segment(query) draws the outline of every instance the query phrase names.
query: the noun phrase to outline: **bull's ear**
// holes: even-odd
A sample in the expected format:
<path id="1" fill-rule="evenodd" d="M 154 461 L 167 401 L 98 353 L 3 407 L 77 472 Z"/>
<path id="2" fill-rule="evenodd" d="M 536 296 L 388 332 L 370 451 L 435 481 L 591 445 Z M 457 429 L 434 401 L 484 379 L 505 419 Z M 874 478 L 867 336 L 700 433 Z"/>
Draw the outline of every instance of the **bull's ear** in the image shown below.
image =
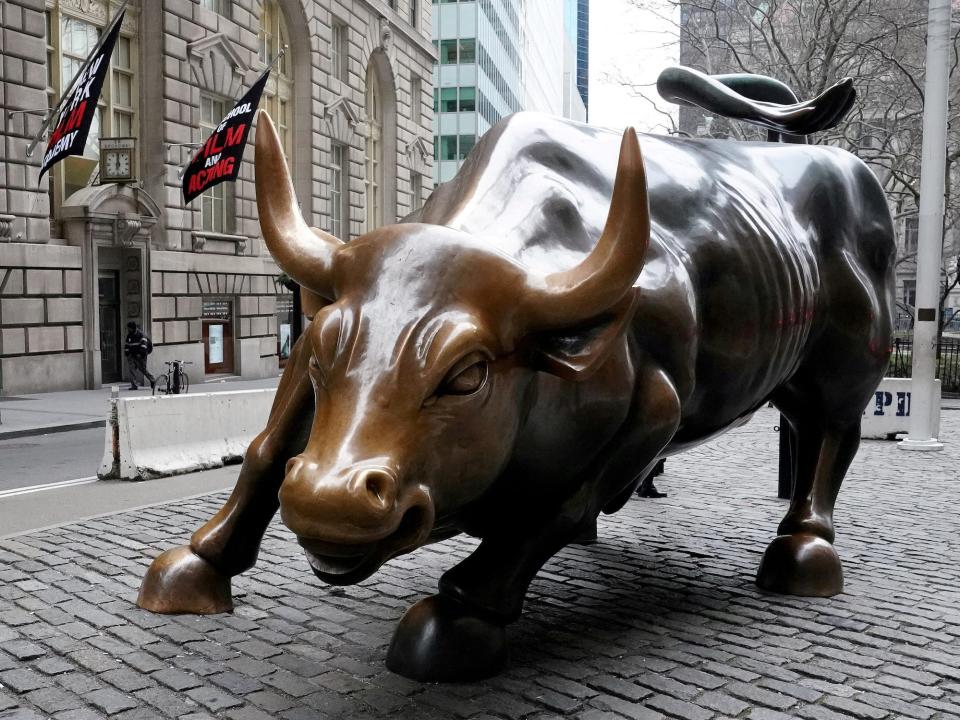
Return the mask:
<path id="1" fill-rule="evenodd" d="M 621 341 L 633 316 L 639 294 L 630 293 L 606 313 L 589 324 L 532 338 L 533 363 L 536 368 L 570 381 L 579 382 L 587 379 L 606 360 Z"/>

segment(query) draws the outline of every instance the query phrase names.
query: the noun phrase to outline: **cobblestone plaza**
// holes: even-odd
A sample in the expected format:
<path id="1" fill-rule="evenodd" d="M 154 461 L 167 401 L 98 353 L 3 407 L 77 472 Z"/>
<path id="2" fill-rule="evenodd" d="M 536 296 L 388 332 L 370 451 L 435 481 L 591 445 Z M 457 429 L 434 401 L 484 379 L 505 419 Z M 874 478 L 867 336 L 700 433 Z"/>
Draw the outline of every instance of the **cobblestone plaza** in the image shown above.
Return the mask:
<path id="1" fill-rule="evenodd" d="M 162 550 L 183 542 L 225 499 L 219 494 L 88 520 L 0 541 L 0 719 L 187 718 L 509 718 L 748 718 L 766 720 L 796 717 L 813 719 L 960 718 L 960 521 L 956 509 L 959 445 L 951 441 L 940 454 L 903 453 L 891 442 L 865 441 L 848 475 L 837 508 L 837 548 L 845 564 L 846 593 L 828 600 L 766 595 L 752 583 L 761 554 L 786 508 L 776 496 L 776 413 L 763 409 L 750 424 L 671 460 L 658 484 L 669 498 L 631 501 L 618 515 L 601 518 L 597 545 L 570 547 L 553 559 L 533 584 L 522 620 L 510 628 L 512 659 L 506 674 L 474 685 L 423 685 L 387 672 L 382 663 L 394 626 L 408 605 L 435 591 L 438 577 L 473 547 L 471 539 L 457 538 L 393 561 L 361 586 L 328 588 L 313 577 L 292 536 L 280 523 L 270 529 L 256 568 L 233 582 L 237 609 L 232 616 L 155 616 L 133 606 L 137 588 L 149 561 Z M 942 438 L 957 438 L 960 410 L 943 413 Z"/>

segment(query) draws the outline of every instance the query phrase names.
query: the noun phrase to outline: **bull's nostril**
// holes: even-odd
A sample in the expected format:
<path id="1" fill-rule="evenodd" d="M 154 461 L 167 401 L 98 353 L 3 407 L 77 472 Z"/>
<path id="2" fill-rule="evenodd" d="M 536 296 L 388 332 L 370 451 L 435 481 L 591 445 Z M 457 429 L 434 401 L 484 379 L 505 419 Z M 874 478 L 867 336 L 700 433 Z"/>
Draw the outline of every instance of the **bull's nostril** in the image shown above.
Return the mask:
<path id="1" fill-rule="evenodd" d="M 397 489 L 397 483 L 392 474 L 386 471 L 377 469 L 368 469 L 361 472 L 354 485 L 358 493 L 366 497 L 368 501 L 380 508 L 390 510 L 396 501 Z"/>
<path id="2" fill-rule="evenodd" d="M 375 476 L 368 476 L 366 479 L 366 489 L 370 494 L 375 496 L 383 504 L 385 494 L 381 479 Z"/>

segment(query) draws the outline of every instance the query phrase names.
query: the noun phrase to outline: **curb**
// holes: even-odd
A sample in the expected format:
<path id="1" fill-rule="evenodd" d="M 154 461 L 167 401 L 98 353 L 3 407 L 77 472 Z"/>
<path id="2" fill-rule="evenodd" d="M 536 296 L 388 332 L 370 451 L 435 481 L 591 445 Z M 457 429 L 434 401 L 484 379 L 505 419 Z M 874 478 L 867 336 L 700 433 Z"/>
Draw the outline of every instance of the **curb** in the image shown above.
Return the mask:
<path id="1" fill-rule="evenodd" d="M 77 430 L 105 427 L 106 423 L 105 419 L 87 421 L 57 425 L 39 426 L 17 430 L 4 431 L 0 430 L 0 441 L 19 438 L 66 432 Z"/>

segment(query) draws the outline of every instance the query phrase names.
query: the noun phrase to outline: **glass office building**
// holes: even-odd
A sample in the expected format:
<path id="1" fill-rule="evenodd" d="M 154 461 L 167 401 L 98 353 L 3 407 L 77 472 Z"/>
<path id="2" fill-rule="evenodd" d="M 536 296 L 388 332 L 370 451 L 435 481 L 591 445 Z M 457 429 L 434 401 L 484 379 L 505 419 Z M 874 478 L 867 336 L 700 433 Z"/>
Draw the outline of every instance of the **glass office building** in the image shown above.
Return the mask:
<path id="1" fill-rule="evenodd" d="M 503 117 L 522 109 L 521 69 L 522 65 L 521 0 L 473 0 L 466 2 L 454 0 L 434 0 L 433 38 L 440 57 L 434 71 L 435 143 L 434 183 L 450 180 L 479 137 Z"/>

